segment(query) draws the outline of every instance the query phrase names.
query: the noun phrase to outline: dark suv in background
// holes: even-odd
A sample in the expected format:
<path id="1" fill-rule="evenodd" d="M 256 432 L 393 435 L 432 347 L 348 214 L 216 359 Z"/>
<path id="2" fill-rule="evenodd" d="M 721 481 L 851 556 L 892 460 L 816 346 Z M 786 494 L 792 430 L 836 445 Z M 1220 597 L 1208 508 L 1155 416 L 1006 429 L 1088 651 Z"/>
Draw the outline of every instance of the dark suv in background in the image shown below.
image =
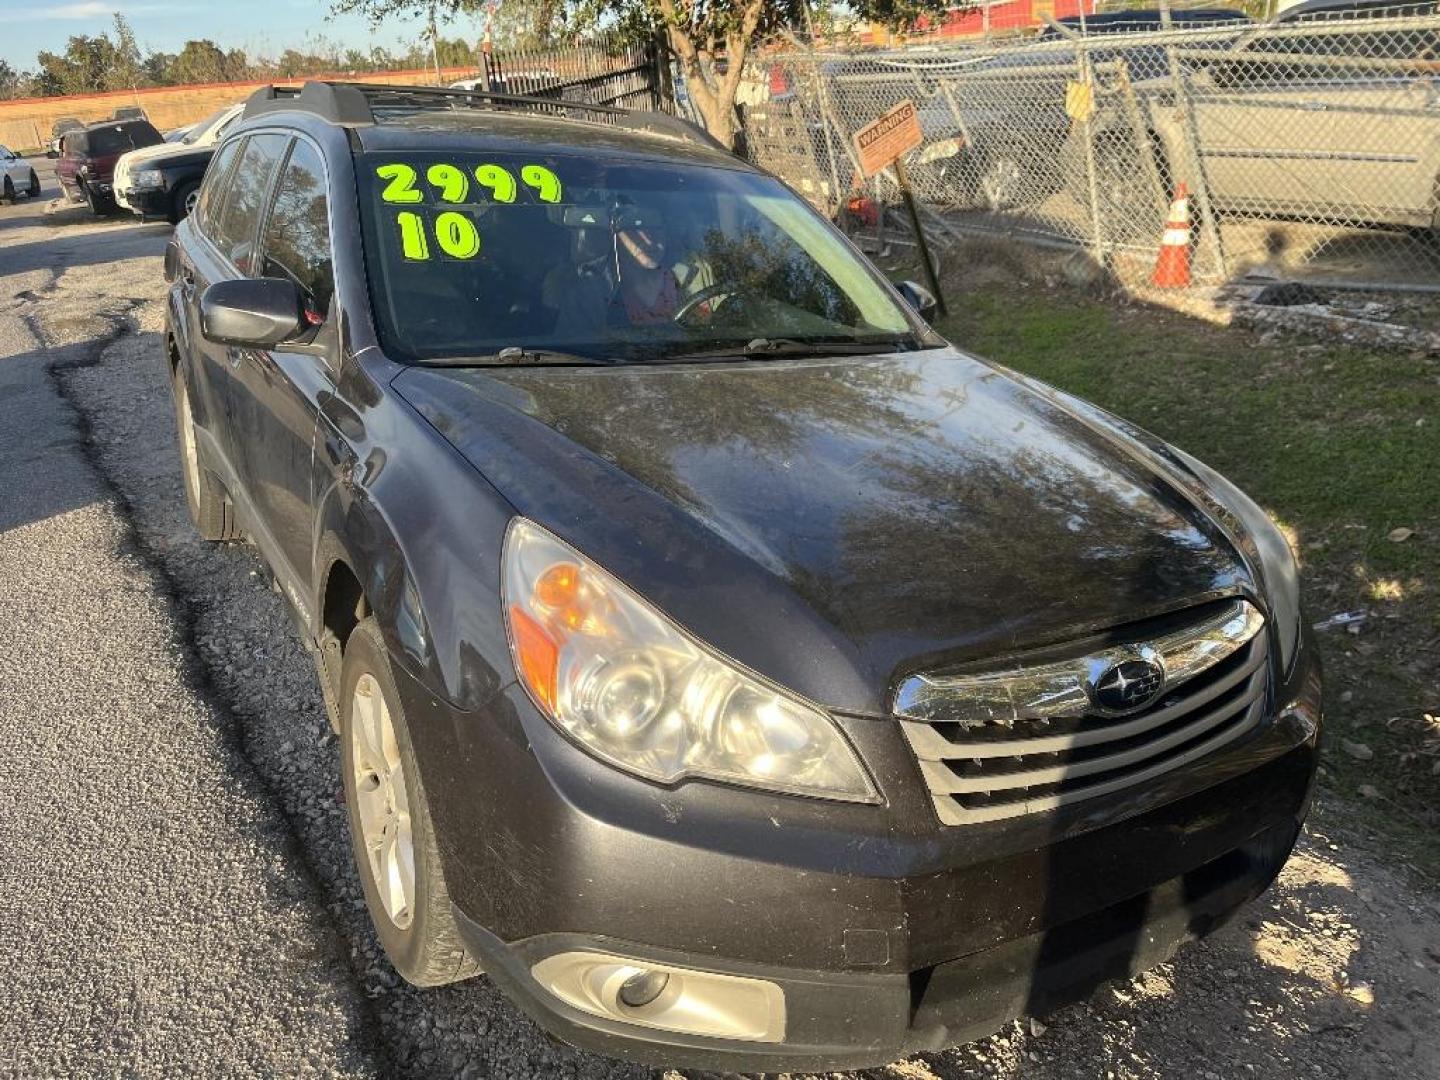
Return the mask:
<path id="1" fill-rule="evenodd" d="M 73 201 L 85 201 L 93 212 L 99 214 L 114 207 L 112 182 L 114 169 L 120 156 L 134 149 L 158 144 L 164 141 L 158 130 L 146 120 L 101 121 L 76 131 L 65 132 L 61 140 L 61 152 L 54 168 L 65 197 Z"/>
<path id="2" fill-rule="evenodd" d="M 114 197 L 118 204 L 143 218 L 151 217 L 164 218 L 175 224 L 193 210 L 204 174 L 219 142 L 240 116 L 241 106 L 237 104 L 219 109 L 196 124 L 179 140 L 122 156 L 114 171 Z"/>
<path id="3" fill-rule="evenodd" d="M 1096 407 L 951 347 L 924 322 L 933 300 L 914 284 L 895 287 L 792 191 L 672 117 L 480 92 L 310 83 L 301 91 L 259 90 L 215 155 L 197 205 L 166 248 L 165 360 L 172 376 L 185 496 L 202 536 L 255 542 L 292 607 L 336 727 L 355 858 L 379 939 L 399 973 L 418 986 L 485 973 L 553 1033 L 587 1048 L 672 1066 L 771 1071 L 868 1066 L 969 1039 L 1158 963 L 1266 888 L 1289 854 L 1308 806 L 1320 732 L 1320 671 L 1299 607 L 1296 562 L 1281 532 L 1251 500 L 1202 463 Z"/>

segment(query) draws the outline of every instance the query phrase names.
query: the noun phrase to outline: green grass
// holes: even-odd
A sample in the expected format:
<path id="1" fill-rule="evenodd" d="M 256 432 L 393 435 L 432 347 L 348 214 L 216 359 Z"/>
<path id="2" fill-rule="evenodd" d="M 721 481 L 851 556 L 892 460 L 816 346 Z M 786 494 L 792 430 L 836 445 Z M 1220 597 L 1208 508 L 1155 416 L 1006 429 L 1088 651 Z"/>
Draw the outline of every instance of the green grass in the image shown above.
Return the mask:
<path id="1" fill-rule="evenodd" d="M 1287 339 L 1269 343 L 1252 331 L 1222 328 L 1166 311 L 1102 300 L 1065 289 L 1003 284 L 953 293 L 950 316 L 938 328 L 957 344 L 1088 398 L 1185 449 L 1236 481 L 1291 532 L 1302 562 L 1308 617 L 1315 621 L 1340 611 L 1366 609 L 1371 616 L 1358 635 L 1333 631 L 1319 636 L 1327 675 L 1325 785 L 1346 800 L 1345 814 L 1363 827 L 1385 831 L 1407 861 L 1433 880 L 1440 878 L 1440 697 L 1440 359 Z M 1341 739 L 1368 744 L 1375 759 L 1360 763 L 1341 751 Z M 1386 539 L 1399 526 L 1416 530 L 1404 544 Z M 1379 790 L 1379 797 L 1357 795 L 1363 784 Z"/>

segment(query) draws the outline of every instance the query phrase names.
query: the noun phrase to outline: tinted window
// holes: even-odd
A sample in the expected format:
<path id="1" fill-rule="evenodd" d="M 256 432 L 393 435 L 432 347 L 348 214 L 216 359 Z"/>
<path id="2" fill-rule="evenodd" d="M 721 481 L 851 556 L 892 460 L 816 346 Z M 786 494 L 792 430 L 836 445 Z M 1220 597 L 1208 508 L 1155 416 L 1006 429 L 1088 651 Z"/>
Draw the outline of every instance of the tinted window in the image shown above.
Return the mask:
<path id="1" fill-rule="evenodd" d="M 288 277 L 298 283 L 305 292 L 309 309 L 323 316 L 328 310 L 333 284 L 324 168 L 318 152 L 307 142 L 298 139 L 279 180 L 272 211 L 264 232 L 262 276 Z"/>
<path id="2" fill-rule="evenodd" d="M 248 139 L 230 176 L 225 201 L 211 234 L 220 251 L 244 274 L 251 275 L 254 269 L 255 238 L 275 171 L 289 141 L 288 136 L 277 134 L 258 134 Z"/>
<path id="3" fill-rule="evenodd" d="M 148 123 L 116 125 L 92 129 L 87 133 L 89 152 L 95 156 L 105 156 L 123 153 L 131 149 L 163 143 L 163 137 Z"/>
<path id="4" fill-rule="evenodd" d="M 613 160 L 600 156 L 456 152 L 441 154 L 367 154 L 357 159 L 368 276 L 386 347 L 393 355 L 419 359 L 486 355 L 510 347 L 552 349 L 614 360 L 644 361 L 706 349 L 743 346 L 757 338 L 866 344 L 888 352 L 911 339 L 911 324 L 870 267 L 810 208 L 771 177 L 732 169 Z"/>
<path id="5" fill-rule="evenodd" d="M 226 144 L 216 153 L 206 171 L 195 213 L 195 223 L 202 233 L 209 235 L 213 233 L 214 208 L 223 204 L 228 171 L 233 163 L 243 140 L 237 139 Z"/>
<path id="6" fill-rule="evenodd" d="M 83 156 L 86 151 L 86 135 L 78 133 L 65 135 L 62 142 L 62 153 L 71 156 Z"/>

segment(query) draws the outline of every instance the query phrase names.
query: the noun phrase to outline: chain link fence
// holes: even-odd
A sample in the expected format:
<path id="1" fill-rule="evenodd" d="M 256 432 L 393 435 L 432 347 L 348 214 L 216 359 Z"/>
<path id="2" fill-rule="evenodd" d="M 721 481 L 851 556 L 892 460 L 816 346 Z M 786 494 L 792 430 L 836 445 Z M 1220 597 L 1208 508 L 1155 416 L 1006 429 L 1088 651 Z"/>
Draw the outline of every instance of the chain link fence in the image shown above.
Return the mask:
<path id="1" fill-rule="evenodd" d="M 1237 18 L 1188 25 L 1177 11 L 1174 26 L 1096 34 L 1057 24 L 1021 44 L 951 44 L 940 48 L 866 53 L 795 51 L 768 54 L 750 71 L 744 101 L 749 154 L 832 215 L 849 206 L 893 203 L 898 193 L 893 172 L 860 181 L 853 146 L 853 133 L 905 98 L 917 105 L 926 143 L 905 158 L 909 178 L 930 219 L 952 234 L 1002 237 L 1087 250 L 1132 287 L 1146 287 L 1175 192 L 1183 185 L 1191 213 L 1190 273 L 1197 284 L 1220 284 L 1256 271 L 1319 283 L 1368 287 L 1440 289 L 1440 15 L 1433 6 L 1366 10 L 1364 18 L 1308 11 L 1315 0 L 1264 24 Z"/>

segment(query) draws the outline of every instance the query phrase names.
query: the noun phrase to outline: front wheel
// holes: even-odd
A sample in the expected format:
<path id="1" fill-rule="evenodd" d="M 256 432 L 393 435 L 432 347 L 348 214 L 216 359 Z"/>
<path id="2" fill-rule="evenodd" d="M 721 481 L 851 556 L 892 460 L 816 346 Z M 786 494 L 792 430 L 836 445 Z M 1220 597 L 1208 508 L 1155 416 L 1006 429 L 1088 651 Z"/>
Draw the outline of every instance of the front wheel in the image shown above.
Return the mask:
<path id="1" fill-rule="evenodd" d="M 30 173 L 28 191 L 29 197 L 33 199 L 38 199 L 41 195 L 42 191 L 40 181 L 36 172 L 32 169 Z"/>
<path id="2" fill-rule="evenodd" d="M 354 854 L 367 905 L 379 939 L 398 974 L 416 986 L 437 986 L 474 976 L 482 970 L 461 939 L 450 905 L 432 822 L 384 640 L 374 618 L 366 618 L 351 633 L 343 654 L 340 701 L 342 716 L 342 772 Z"/>
<path id="3" fill-rule="evenodd" d="M 100 216 L 103 212 L 103 205 L 99 197 L 90 185 L 84 184 L 81 189 L 82 196 L 93 215 Z"/>
<path id="4" fill-rule="evenodd" d="M 177 224 L 192 213 L 198 200 L 199 186 L 197 182 L 191 181 L 178 187 L 172 197 L 169 219 L 172 224 Z"/>

